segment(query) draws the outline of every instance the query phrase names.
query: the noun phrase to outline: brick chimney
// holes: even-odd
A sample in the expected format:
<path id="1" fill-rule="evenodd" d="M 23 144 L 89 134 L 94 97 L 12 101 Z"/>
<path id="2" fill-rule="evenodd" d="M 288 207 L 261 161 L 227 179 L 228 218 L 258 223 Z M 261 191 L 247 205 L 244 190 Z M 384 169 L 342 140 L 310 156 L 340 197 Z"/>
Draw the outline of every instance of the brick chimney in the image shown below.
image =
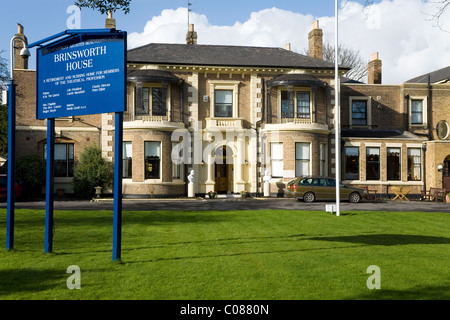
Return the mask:
<path id="1" fill-rule="evenodd" d="M 23 42 L 19 40 L 14 40 L 14 69 L 28 69 L 28 57 L 25 58 L 20 55 L 20 51 L 24 48 Z M 26 42 L 24 43 L 28 44 L 27 38 L 24 34 L 24 27 L 20 24 L 18 22 L 18 32 L 14 35 L 21 38 Z"/>
<path id="2" fill-rule="evenodd" d="M 323 33 L 322 29 L 319 28 L 319 21 L 317 20 L 313 22 L 312 26 L 312 30 L 310 31 L 308 35 L 309 45 L 309 56 L 319 59 L 323 60 Z"/>
<path id="3" fill-rule="evenodd" d="M 376 52 L 371 55 L 371 59 L 369 63 L 368 64 L 368 84 L 381 84 L 382 82 L 382 63 L 380 59 L 379 58 L 378 52 Z"/>
<path id="4" fill-rule="evenodd" d="M 108 11 L 108 17 L 105 22 L 105 28 L 110 29 L 115 29 L 116 27 L 116 21 L 112 16 L 112 12 L 110 11 Z"/>
<path id="5" fill-rule="evenodd" d="M 190 24 L 189 26 L 189 30 L 187 34 L 186 35 L 186 43 L 189 44 L 197 44 L 197 32 L 194 31 L 194 24 Z"/>

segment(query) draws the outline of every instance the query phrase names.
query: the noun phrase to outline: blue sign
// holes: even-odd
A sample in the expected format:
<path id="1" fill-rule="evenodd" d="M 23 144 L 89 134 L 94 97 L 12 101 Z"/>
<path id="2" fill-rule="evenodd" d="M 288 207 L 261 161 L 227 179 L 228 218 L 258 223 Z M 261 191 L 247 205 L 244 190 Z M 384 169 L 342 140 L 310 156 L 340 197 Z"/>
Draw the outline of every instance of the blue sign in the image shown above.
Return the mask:
<path id="1" fill-rule="evenodd" d="M 37 50 L 37 110 L 36 115 L 37 119 L 44 119 L 82 115 L 118 112 L 124 112 L 126 101 L 126 39 L 123 33 L 116 33 L 111 35 L 78 35 L 41 48 Z"/>

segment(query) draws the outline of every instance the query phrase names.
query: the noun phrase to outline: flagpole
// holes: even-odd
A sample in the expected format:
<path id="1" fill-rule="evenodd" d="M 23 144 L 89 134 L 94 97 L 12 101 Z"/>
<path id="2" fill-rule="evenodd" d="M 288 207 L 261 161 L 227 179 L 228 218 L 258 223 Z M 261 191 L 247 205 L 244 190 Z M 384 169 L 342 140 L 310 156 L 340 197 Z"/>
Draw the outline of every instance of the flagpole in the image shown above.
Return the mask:
<path id="1" fill-rule="evenodd" d="M 340 140 L 339 136 L 340 130 L 340 125 L 339 121 L 340 115 L 340 95 L 339 91 L 340 87 L 339 77 L 338 60 L 338 0 L 335 0 L 335 127 L 334 125 L 335 133 L 335 164 L 336 193 L 336 216 L 340 216 L 340 171 L 341 167 L 340 162 Z"/>

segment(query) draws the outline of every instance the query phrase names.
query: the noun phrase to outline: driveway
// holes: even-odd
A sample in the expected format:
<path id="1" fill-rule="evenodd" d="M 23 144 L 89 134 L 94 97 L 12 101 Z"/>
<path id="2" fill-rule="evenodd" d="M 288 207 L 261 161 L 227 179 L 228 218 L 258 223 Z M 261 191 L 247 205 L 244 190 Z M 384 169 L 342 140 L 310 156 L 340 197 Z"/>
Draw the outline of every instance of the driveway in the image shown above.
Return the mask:
<path id="1" fill-rule="evenodd" d="M 184 199 L 147 199 L 143 200 L 129 199 L 123 199 L 123 211 L 149 211 L 153 210 L 198 211 L 204 210 L 213 211 L 246 210 L 272 210 L 276 209 L 285 210 L 302 210 L 325 211 L 325 204 L 335 204 L 335 202 L 322 201 L 309 204 L 295 199 L 287 198 L 252 198 L 242 199 L 238 198 L 220 199 Z M 348 211 L 408 211 L 431 212 L 441 212 L 450 213 L 450 204 L 439 202 L 411 201 L 387 201 L 365 201 L 355 204 L 347 202 L 341 202 L 341 212 Z M 54 202 L 54 210 L 113 210 L 113 199 L 102 199 L 98 201 L 79 201 L 73 200 L 63 201 L 59 200 Z M 15 208 L 19 209 L 24 208 L 28 209 L 45 210 L 46 205 L 44 200 L 35 202 L 16 202 Z M 0 203 L 0 208 L 6 208 L 6 203 Z"/>

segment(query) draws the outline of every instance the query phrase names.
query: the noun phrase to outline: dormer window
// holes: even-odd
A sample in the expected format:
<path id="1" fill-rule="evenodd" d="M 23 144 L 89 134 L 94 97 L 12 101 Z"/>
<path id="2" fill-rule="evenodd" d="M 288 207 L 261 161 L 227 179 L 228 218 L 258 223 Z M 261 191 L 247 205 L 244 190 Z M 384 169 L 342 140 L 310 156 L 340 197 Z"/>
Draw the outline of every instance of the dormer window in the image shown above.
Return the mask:
<path id="1" fill-rule="evenodd" d="M 372 125 L 371 120 L 371 101 L 370 97 L 359 96 L 350 97 L 350 117 L 349 121 L 351 126 L 361 126 L 366 127 Z"/>
<path id="2" fill-rule="evenodd" d="M 426 125 L 427 121 L 426 111 L 427 105 L 427 103 L 426 98 L 422 97 L 411 97 L 410 106 L 410 124 L 415 126 L 420 125 L 418 126 Z"/>

